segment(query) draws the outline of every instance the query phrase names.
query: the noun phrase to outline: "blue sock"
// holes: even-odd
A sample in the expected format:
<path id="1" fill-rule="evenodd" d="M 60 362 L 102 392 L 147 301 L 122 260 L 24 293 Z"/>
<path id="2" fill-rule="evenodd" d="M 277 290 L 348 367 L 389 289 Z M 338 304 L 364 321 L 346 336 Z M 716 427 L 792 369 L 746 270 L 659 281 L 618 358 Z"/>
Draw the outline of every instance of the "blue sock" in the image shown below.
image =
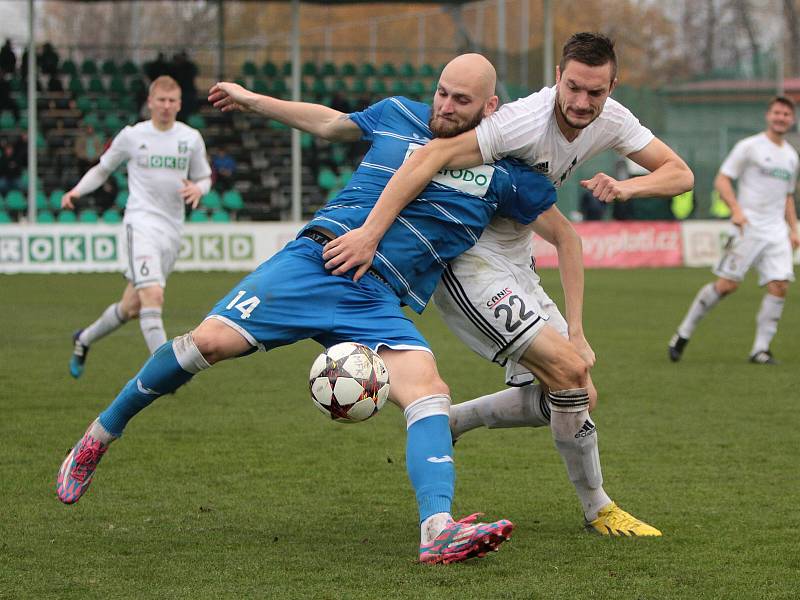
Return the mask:
<path id="1" fill-rule="evenodd" d="M 170 340 L 158 348 L 147 361 L 137 375 L 127 383 L 109 407 L 99 415 L 100 423 L 108 432 L 117 437 L 121 435 L 129 420 L 159 397 L 163 395 L 174 391 L 192 378 L 193 374 L 186 371 L 179 364 L 173 349 L 173 342 Z"/>
<path id="2" fill-rule="evenodd" d="M 455 470 L 452 455 L 452 441 L 448 416 L 437 414 L 417 420 L 407 430 L 406 460 L 408 475 L 416 494 L 419 511 L 420 522 L 434 514 L 442 512 L 450 513 L 455 484 Z"/>

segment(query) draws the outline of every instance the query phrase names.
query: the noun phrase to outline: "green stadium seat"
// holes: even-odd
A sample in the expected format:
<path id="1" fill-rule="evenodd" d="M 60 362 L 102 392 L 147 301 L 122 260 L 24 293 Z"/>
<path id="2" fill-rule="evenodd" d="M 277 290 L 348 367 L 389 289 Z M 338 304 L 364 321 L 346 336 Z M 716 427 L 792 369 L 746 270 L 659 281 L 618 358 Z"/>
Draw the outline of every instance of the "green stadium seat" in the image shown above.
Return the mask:
<path id="1" fill-rule="evenodd" d="M 60 69 L 61 73 L 66 74 L 64 75 L 74 76 L 78 74 L 78 69 L 76 63 L 69 59 L 67 59 L 62 62 Z"/>
<path id="2" fill-rule="evenodd" d="M 208 214 L 206 210 L 202 208 L 197 208 L 191 212 L 188 221 L 193 223 L 204 222 L 208 222 L 209 218 Z"/>
<path id="3" fill-rule="evenodd" d="M 279 77 L 272 81 L 272 84 L 270 90 L 270 94 L 276 97 L 284 97 L 288 96 L 288 88 L 284 79 Z"/>
<path id="4" fill-rule="evenodd" d="M 339 183 L 341 187 L 345 187 L 349 182 L 352 176 L 353 172 L 352 167 L 346 166 L 342 166 L 339 170 Z"/>
<path id="5" fill-rule="evenodd" d="M 353 82 L 350 88 L 351 94 L 357 95 L 364 94 L 367 90 L 367 84 L 365 79 L 361 78 L 356 78 Z"/>
<path id="6" fill-rule="evenodd" d="M 13 114 L 5 111 L 0 114 L 0 130 L 7 130 L 16 128 L 16 123 Z"/>
<path id="7" fill-rule="evenodd" d="M 265 80 L 259 78 L 254 80 L 252 88 L 252 91 L 258 94 L 266 95 L 270 94 L 270 89 L 268 85 Z"/>
<path id="8" fill-rule="evenodd" d="M 304 150 L 310 150 L 314 145 L 314 136 L 307 132 L 301 132 L 301 148 Z"/>
<path id="9" fill-rule="evenodd" d="M 127 94 L 127 89 L 124 78 L 122 76 L 117 74 L 112 77 L 109 84 L 109 91 L 113 94 L 120 96 Z"/>
<path id="10" fill-rule="evenodd" d="M 388 78 L 392 78 L 397 76 L 397 70 L 394 64 L 389 62 L 385 62 L 380 69 L 380 76 Z"/>
<path id="11" fill-rule="evenodd" d="M 334 144 L 331 148 L 331 157 L 334 164 L 338 167 L 345 164 L 348 160 L 347 155 L 348 149 L 344 145 L 338 144 Z"/>
<path id="12" fill-rule="evenodd" d="M 135 96 L 138 94 L 145 92 L 147 87 L 144 81 L 136 77 L 134 77 L 129 81 L 128 88 L 129 93 Z"/>
<path id="13" fill-rule="evenodd" d="M 328 191 L 334 188 L 338 187 L 339 183 L 338 178 L 335 173 L 331 170 L 327 168 L 324 168 L 320 170 L 317 180 L 318 186 L 324 190 Z"/>
<path id="14" fill-rule="evenodd" d="M 328 88 L 326 84 L 324 79 L 318 78 L 314 80 L 311 90 L 315 95 L 319 96 L 323 96 L 328 94 Z"/>
<path id="15" fill-rule="evenodd" d="M 194 113 L 188 118 L 187 123 L 190 127 L 200 130 L 204 129 L 206 127 L 206 123 L 204 117 L 198 113 Z"/>
<path id="16" fill-rule="evenodd" d="M 417 98 L 422 98 L 431 92 L 430 88 L 424 84 L 421 80 L 415 80 L 410 84 L 409 89 L 409 93 L 413 96 Z"/>
<path id="17" fill-rule="evenodd" d="M 258 73 L 257 65 L 253 62 L 248 60 L 242 64 L 241 71 L 242 75 L 249 77 L 256 76 Z"/>
<path id="18" fill-rule="evenodd" d="M 55 210 L 60 210 L 61 206 L 61 200 L 66 191 L 61 189 L 57 189 L 52 191 L 49 196 L 48 201 L 49 208 Z"/>
<path id="19" fill-rule="evenodd" d="M 126 60 L 121 66 L 120 73 L 125 76 L 129 76 L 138 74 L 139 70 L 137 65 L 131 60 Z"/>
<path id="20" fill-rule="evenodd" d="M 373 94 L 380 96 L 385 96 L 387 93 L 387 89 L 386 85 L 383 80 L 379 79 L 373 79 L 369 87 L 369 91 Z"/>
<path id="21" fill-rule="evenodd" d="M 77 217 L 74 211 L 70 210 L 62 210 L 57 216 L 57 223 L 77 223 Z"/>
<path id="22" fill-rule="evenodd" d="M 86 58 L 81 64 L 80 72 L 84 75 L 96 75 L 98 72 L 97 64 L 94 60 Z"/>
<path id="23" fill-rule="evenodd" d="M 262 66 L 261 70 L 261 74 L 266 77 L 271 78 L 275 78 L 278 74 L 278 69 L 276 65 L 270 61 L 266 61 Z"/>
<path id="24" fill-rule="evenodd" d="M 122 129 L 126 125 L 119 116 L 114 113 L 108 113 L 103 120 L 102 127 L 104 131 L 110 135 L 114 135 Z"/>
<path id="25" fill-rule="evenodd" d="M 72 76 L 69 82 L 68 87 L 68 91 L 72 93 L 74 97 L 85 93 L 85 88 L 81 79 L 79 76 Z"/>
<path id="26" fill-rule="evenodd" d="M 11 190 L 6 196 L 6 208 L 10 211 L 22 211 L 27 210 L 27 201 L 25 195 L 19 190 Z"/>
<path id="27" fill-rule="evenodd" d="M 395 79 L 391 85 L 391 94 L 398 96 L 408 96 L 410 93 L 410 89 L 408 85 L 404 80 L 400 79 Z"/>
<path id="28" fill-rule="evenodd" d="M 99 221 L 99 217 L 97 211 L 92 208 L 82 209 L 79 215 L 78 221 L 82 223 L 96 223 Z"/>
<path id="29" fill-rule="evenodd" d="M 127 177 L 126 170 L 118 169 L 113 172 L 113 177 L 117 185 L 120 190 L 127 189 Z"/>
<path id="30" fill-rule="evenodd" d="M 436 73 L 432 65 L 425 63 L 420 68 L 418 72 L 418 76 L 426 78 L 436 77 Z"/>
<path id="31" fill-rule="evenodd" d="M 119 108 L 125 111 L 134 115 L 133 121 L 138 120 L 138 112 L 139 106 L 135 98 L 126 93 L 124 93 L 117 98 Z"/>
<path id="32" fill-rule="evenodd" d="M 409 62 L 405 62 L 399 69 L 399 76 L 406 78 L 412 78 L 416 76 L 416 70 L 413 65 Z"/>
<path id="33" fill-rule="evenodd" d="M 302 65 L 301 74 L 304 76 L 308 76 L 315 77 L 318 75 L 318 71 L 316 63 L 312 61 L 307 61 Z"/>
<path id="34" fill-rule="evenodd" d="M 9 214 L 4 210 L 0 210 L 0 224 L 8 224 L 13 223 L 13 220 Z"/>
<path id="35" fill-rule="evenodd" d="M 344 79 L 338 78 L 333 83 L 330 87 L 330 92 L 339 92 L 345 95 L 348 91 L 348 85 Z"/>
<path id="36" fill-rule="evenodd" d="M 377 74 L 377 71 L 375 67 L 372 63 L 362 63 L 359 67 L 358 71 L 358 75 L 362 77 L 371 77 Z"/>
<path id="37" fill-rule="evenodd" d="M 97 98 L 96 105 L 98 111 L 105 113 L 115 111 L 117 107 L 116 103 L 108 96 L 104 95 Z"/>
<path id="38" fill-rule="evenodd" d="M 217 209 L 212 212 L 210 220 L 213 222 L 230 222 L 231 218 L 229 214 L 225 210 Z"/>
<path id="39" fill-rule="evenodd" d="M 76 98 L 76 105 L 77 109 L 83 113 L 87 113 L 93 110 L 94 106 L 93 100 L 89 96 L 83 95 Z"/>
<path id="40" fill-rule="evenodd" d="M 335 77 L 337 74 L 337 70 L 335 64 L 331 62 L 325 62 L 322 67 L 319 74 L 324 77 Z"/>
<path id="41" fill-rule="evenodd" d="M 345 62 L 340 68 L 339 72 L 340 76 L 345 77 L 352 77 L 357 74 L 357 70 L 355 65 L 351 62 Z"/>
<path id="42" fill-rule="evenodd" d="M 115 201 L 115 205 L 120 209 L 124 209 L 128 201 L 129 193 L 127 190 L 120 190 L 117 194 Z"/>
<path id="43" fill-rule="evenodd" d="M 56 221 L 55 217 L 51 211 L 47 210 L 41 210 L 37 211 L 36 222 L 39 223 L 48 224 L 55 223 Z"/>
<path id="44" fill-rule="evenodd" d="M 225 192 L 222 197 L 222 206 L 226 209 L 232 211 L 237 211 L 244 208 L 244 202 L 240 193 L 236 189 L 232 189 Z"/>
<path id="45" fill-rule="evenodd" d="M 114 61 L 110 59 L 108 59 L 102 62 L 101 69 L 101 73 L 105 75 L 112 76 L 117 75 L 119 71 L 118 67 Z"/>
<path id="46" fill-rule="evenodd" d="M 102 220 L 104 223 L 111 224 L 119 223 L 123 220 L 121 214 L 117 209 L 111 208 L 105 211 L 102 216 Z"/>
<path id="47" fill-rule="evenodd" d="M 26 92 L 26 90 L 23 90 L 23 83 L 21 78 L 17 77 L 12 77 L 9 82 L 10 87 L 12 92 L 19 93 Z"/>
<path id="48" fill-rule="evenodd" d="M 104 94 L 106 90 L 100 77 L 92 77 L 89 82 L 88 87 L 88 92 L 96 94 Z"/>
<path id="49" fill-rule="evenodd" d="M 36 207 L 38 211 L 46 210 L 48 207 L 48 199 L 46 194 L 42 191 L 38 191 L 36 195 Z"/>
<path id="50" fill-rule="evenodd" d="M 292 73 L 292 63 L 288 61 L 283 64 L 283 65 L 281 69 L 282 75 L 286 77 L 290 77 Z"/>
<path id="51" fill-rule="evenodd" d="M 219 194 L 216 190 L 212 189 L 209 193 L 202 197 L 201 201 L 201 205 L 209 209 L 214 209 L 221 208 L 221 198 Z"/>
<path id="52" fill-rule="evenodd" d="M 100 118 L 97 113 L 92 112 L 92 113 L 85 114 L 82 120 L 83 125 L 87 127 L 91 126 L 93 129 L 97 130 L 101 129 L 101 122 Z"/>

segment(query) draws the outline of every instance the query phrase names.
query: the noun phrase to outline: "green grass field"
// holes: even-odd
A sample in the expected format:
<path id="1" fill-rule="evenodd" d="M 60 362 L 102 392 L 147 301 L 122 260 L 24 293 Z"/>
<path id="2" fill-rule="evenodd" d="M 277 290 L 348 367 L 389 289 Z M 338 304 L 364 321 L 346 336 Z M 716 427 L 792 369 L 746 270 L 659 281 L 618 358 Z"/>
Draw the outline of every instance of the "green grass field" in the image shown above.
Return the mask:
<path id="1" fill-rule="evenodd" d="M 588 271 L 585 329 L 599 359 L 593 375 L 601 396 L 596 415 L 607 492 L 626 509 L 663 530 L 662 539 L 603 539 L 582 532 L 580 507 L 547 430 L 480 430 L 463 437 L 456 449 L 458 480 L 454 510 L 460 515 L 480 510 L 492 518 L 506 517 L 518 524 L 513 539 L 494 555 L 462 564 L 432 567 L 415 564 L 418 540 L 415 504 L 404 466 L 404 419 L 393 405 L 363 425 L 342 425 L 326 421 L 309 400 L 306 372 L 319 348 L 310 342 L 221 364 L 141 413 L 107 455 L 88 494 L 75 506 L 60 505 L 54 494 L 55 473 L 66 451 L 147 357 L 136 322 L 94 346 L 83 380 L 73 381 L 66 372 L 72 330 L 94 319 L 123 288 L 119 275 L 7 276 L 0 278 L 1 363 L 0 476 L 0 598 L 445 598 L 596 598 L 600 599 L 797 598 L 800 593 L 800 519 L 798 515 L 800 424 L 797 417 L 800 301 L 790 298 L 772 351 L 783 362 L 777 368 L 746 363 L 761 294 L 752 278 L 703 322 L 680 364 L 667 362 L 666 343 L 699 286 L 711 277 L 707 270 Z M 455 402 L 493 391 L 502 386 L 503 372 L 465 349 L 443 326 L 434 308 L 418 321 L 432 345 Z M 165 320 L 170 336 L 185 332 L 238 280 L 238 274 L 173 274 L 167 293 Z M 546 289 L 559 289 L 557 272 L 544 272 Z"/>

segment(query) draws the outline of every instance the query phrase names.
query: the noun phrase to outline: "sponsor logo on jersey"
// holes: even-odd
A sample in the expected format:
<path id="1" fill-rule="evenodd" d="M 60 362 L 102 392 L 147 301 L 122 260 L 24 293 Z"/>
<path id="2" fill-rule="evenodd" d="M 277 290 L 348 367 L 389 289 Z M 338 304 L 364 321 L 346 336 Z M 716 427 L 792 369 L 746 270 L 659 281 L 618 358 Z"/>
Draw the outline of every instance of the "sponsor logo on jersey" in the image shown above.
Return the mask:
<path id="1" fill-rule="evenodd" d="M 779 167 L 773 168 L 763 168 L 763 166 L 760 170 L 762 175 L 767 177 L 771 177 L 782 180 L 787 182 L 791 180 L 791 172 L 785 169 Z"/>
<path id="2" fill-rule="evenodd" d="M 184 154 L 188 152 L 188 141 L 182 140 L 178 142 L 178 151 L 180 154 Z"/>
<path id="3" fill-rule="evenodd" d="M 491 308 L 501 301 L 505 298 L 512 294 L 511 288 L 507 287 L 493 295 L 486 303 L 487 308 Z"/>
<path id="4" fill-rule="evenodd" d="M 137 158 L 137 165 L 144 168 L 161 169 L 172 169 L 182 171 L 188 167 L 188 157 L 182 157 L 159 155 L 142 155 Z"/>
<path id="5" fill-rule="evenodd" d="M 465 169 L 444 169 L 439 171 L 432 181 L 450 187 L 471 195 L 480 197 L 484 197 L 488 191 L 489 186 L 495 171 L 493 167 L 488 165 L 481 165 L 481 166 Z M 410 143 L 404 161 L 405 163 L 414 151 L 422 147 L 420 144 Z"/>

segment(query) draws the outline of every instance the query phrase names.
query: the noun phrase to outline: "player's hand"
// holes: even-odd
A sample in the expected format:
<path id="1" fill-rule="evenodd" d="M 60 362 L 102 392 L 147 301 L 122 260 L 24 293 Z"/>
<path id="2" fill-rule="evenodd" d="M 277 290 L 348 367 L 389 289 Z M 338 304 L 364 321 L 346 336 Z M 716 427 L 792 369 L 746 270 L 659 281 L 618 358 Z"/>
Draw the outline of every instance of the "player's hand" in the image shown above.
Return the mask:
<path id="1" fill-rule="evenodd" d="M 379 242 L 362 227 L 358 227 L 344 234 L 327 243 L 323 250 L 323 258 L 326 262 L 324 267 L 336 275 L 344 274 L 352 269 L 357 269 L 352 279 L 357 282 L 370 268 Z"/>
<path id="2" fill-rule="evenodd" d="M 740 230 L 743 229 L 746 224 L 748 224 L 748 220 L 745 215 L 741 210 L 736 210 L 732 212 L 731 220 L 732 224 L 739 228 Z"/>
<path id="3" fill-rule="evenodd" d="M 582 335 L 574 335 L 570 336 L 570 342 L 576 349 L 588 368 L 592 368 L 597 360 L 594 352 L 585 337 Z"/>
<path id="4" fill-rule="evenodd" d="M 599 173 L 590 179 L 580 181 L 580 185 L 591 192 L 597 198 L 601 201 L 607 203 L 615 200 L 626 201 L 631 198 L 631 194 L 626 188 L 625 181 L 619 181 L 603 173 Z"/>
<path id="5" fill-rule="evenodd" d="M 199 187 L 194 183 L 187 179 L 181 179 L 184 185 L 179 192 L 183 201 L 193 209 L 196 209 L 203 194 Z"/>
<path id="6" fill-rule="evenodd" d="M 225 82 L 217 82 L 209 91 L 208 102 L 218 109 L 223 112 L 237 111 L 247 111 L 247 101 L 253 94 L 237 83 Z"/>
<path id="7" fill-rule="evenodd" d="M 63 195 L 61 199 L 61 208 L 71 210 L 75 208 L 74 203 L 80 197 L 74 189 L 73 189 Z"/>
<path id="8" fill-rule="evenodd" d="M 790 234 L 790 242 L 793 249 L 797 249 L 800 245 L 800 235 L 799 237 L 797 231 L 791 231 Z"/>

